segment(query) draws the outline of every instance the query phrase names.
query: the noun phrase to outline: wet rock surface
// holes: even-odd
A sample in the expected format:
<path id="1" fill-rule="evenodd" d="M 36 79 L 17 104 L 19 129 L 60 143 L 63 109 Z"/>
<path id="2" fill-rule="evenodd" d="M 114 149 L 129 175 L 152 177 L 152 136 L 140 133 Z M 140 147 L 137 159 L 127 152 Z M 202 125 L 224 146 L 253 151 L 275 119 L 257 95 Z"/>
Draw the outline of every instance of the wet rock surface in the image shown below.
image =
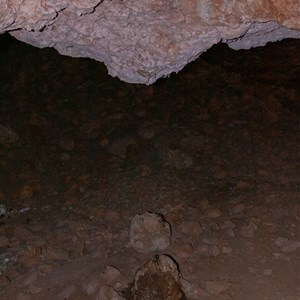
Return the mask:
<path id="1" fill-rule="evenodd" d="M 147 288 L 161 276 L 175 285 L 164 294 L 180 298 L 182 290 L 187 299 L 256 299 L 293 300 L 299 298 L 299 223 L 300 219 L 299 198 L 299 41 L 283 41 L 284 47 L 274 44 L 252 51 L 233 52 L 221 45 L 203 56 L 179 75 L 164 79 L 149 87 L 124 84 L 107 76 L 105 68 L 96 67 L 92 62 L 62 57 L 50 50 L 39 50 L 13 41 L 1 49 L 0 114 L 1 131 L 0 162 L 0 299 L 50 299 L 123 299 L 122 291 L 131 286 L 138 270 L 144 270 L 136 284 Z M 130 227 L 136 216 L 143 216 L 149 212 L 162 217 L 170 226 L 171 235 L 167 249 L 155 248 L 153 252 L 138 252 L 130 244 Z M 154 259 L 156 254 L 170 256 L 176 263 L 175 273 L 169 272 Z M 155 227 L 150 227 L 148 237 L 157 234 Z M 149 259 L 148 271 L 142 268 Z M 94 81 L 96 74 L 103 81 Z M 152 247 L 145 243 L 145 251 Z"/>

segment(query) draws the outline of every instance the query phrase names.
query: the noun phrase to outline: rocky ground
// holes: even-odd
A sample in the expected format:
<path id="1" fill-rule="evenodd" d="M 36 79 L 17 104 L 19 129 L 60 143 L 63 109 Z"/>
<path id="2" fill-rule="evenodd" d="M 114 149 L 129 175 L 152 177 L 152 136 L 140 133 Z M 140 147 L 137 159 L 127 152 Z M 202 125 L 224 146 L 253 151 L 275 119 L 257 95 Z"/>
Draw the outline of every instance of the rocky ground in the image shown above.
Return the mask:
<path id="1" fill-rule="evenodd" d="M 151 86 L 131 85 L 109 77 L 104 66 L 91 60 L 64 57 L 49 49 L 39 50 L 1 35 L 0 64 L 0 298 L 21 300 L 42 299 L 98 299 L 177 300 L 181 299 L 290 300 L 300 299 L 299 268 L 300 264 L 299 139 L 299 89 L 300 41 L 288 40 L 248 51 L 232 51 L 222 44 L 214 47 L 182 71 Z"/>

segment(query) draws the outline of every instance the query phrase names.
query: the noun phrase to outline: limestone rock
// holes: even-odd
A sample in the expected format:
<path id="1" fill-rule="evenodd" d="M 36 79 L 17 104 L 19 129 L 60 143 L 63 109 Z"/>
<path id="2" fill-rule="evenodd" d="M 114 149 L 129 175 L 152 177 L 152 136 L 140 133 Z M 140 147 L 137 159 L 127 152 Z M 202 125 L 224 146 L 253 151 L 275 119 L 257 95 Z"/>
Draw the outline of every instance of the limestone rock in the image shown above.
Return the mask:
<path id="1" fill-rule="evenodd" d="M 53 47 L 61 54 L 76 57 L 88 57 L 103 62 L 107 67 L 110 74 L 128 82 L 151 84 L 159 78 L 181 70 L 186 64 L 195 59 L 214 44 L 221 42 L 227 43 L 230 47 L 235 49 L 255 47 L 264 45 L 269 41 L 274 41 L 286 38 L 300 38 L 299 2 L 291 0 L 275 0 L 271 1 L 253 0 L 238 0 L 228 1 L 206 0 L 170 0 L 166 1 L 148 0 L 137 1 L 133 0 L 123 1 L 93 0 L 89 1 L 79 0 L 48 0 L 45 5 L 43 0 L 21 1 L 0 0 L 0 33 L 9 32 L 13 36 L 22 41 L 41 48 L 48 47 Z"/>
<path id="2" fill-rule="evenodd" d="M 171 233 L 171 228 L 168 222 L 165 221 L 162 216 L 155 213 L 151 213 L 147 212 L 147 213 L 140 215 L 136 215 L 132 220 L 129 233 L 130 239 L 130 245 L 135 249 L 140 252 L 147 253 L 166 249 L 170 245 Z"/>

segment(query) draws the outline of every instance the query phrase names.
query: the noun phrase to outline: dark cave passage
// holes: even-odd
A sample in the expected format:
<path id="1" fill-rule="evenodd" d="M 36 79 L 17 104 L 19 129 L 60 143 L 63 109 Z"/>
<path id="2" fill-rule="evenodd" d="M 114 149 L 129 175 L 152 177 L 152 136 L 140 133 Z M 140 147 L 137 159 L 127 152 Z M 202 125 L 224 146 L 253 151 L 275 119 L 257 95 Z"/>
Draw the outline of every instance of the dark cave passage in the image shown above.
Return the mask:
<path id="1" fill-rule="evenodd" d="M 159 80 L 150 86 L 125 83 L 108 75 L 104 65 L 89 59 L 81 59 L 62 56 L 52 49 L 38 49 L 15 40 L 5 33 L 0 38 L 0 279 L 0 299 L 57 299 L 66 288 L 75 287 L 66 299 L 100 299 L 101 286 L 109 286 L 106 266 L 113 266 L 121 271 L 125 283 L 131 282 L 137 269 L 149 258 L 149 253 L 139 253 L 129 246 L 130 224 L 135 215 L 151 211 L 163 216 L 172 228 L 172 240 L 169 248 L 156 252 L 167 254 L 177 262 L 185 278 L 193 283 L 193 291 L 203 292 L 198 299 L 296 299 L 298 295 L 297 279 L 299 257 L 299 188 L 300 40 L 285 40 L 258 48 L 236 51 L 223 44 L 215 45 L 180 72 Z M 89 290 L 96 277 L 99 283 L 93 294 Z M 59 273 L 60 283 L 55 280 Z"/>

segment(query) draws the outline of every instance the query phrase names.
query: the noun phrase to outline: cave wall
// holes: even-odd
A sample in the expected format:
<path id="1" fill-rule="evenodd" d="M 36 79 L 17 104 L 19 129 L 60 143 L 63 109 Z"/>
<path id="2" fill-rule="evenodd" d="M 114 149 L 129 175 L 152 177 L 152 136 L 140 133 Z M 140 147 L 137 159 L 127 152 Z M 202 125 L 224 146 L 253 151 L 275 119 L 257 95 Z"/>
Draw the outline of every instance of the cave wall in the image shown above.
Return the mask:
<path id="1" fill-rule="evenodd" d="M 187 64 L 213 45 L 219 42 L 227 43 L 232 49 L 245 49 L 264 45 L 270 41 L 276 41 L 285 38 L 300 38 L 300 3 L 296 0 L 234 0 L 230 1 L 220 0 L 137 0 L 89 0 L 0 0 L 0 33 L 8 32 L 17 39 L 40 48 L 47 47 L 53 47 L 61 54 L 76 57 L 88 57 L 105 63 L 110 75 L 119 77 L 123 82 L 151 84 L 159 78 L 179 71 Z"/>

